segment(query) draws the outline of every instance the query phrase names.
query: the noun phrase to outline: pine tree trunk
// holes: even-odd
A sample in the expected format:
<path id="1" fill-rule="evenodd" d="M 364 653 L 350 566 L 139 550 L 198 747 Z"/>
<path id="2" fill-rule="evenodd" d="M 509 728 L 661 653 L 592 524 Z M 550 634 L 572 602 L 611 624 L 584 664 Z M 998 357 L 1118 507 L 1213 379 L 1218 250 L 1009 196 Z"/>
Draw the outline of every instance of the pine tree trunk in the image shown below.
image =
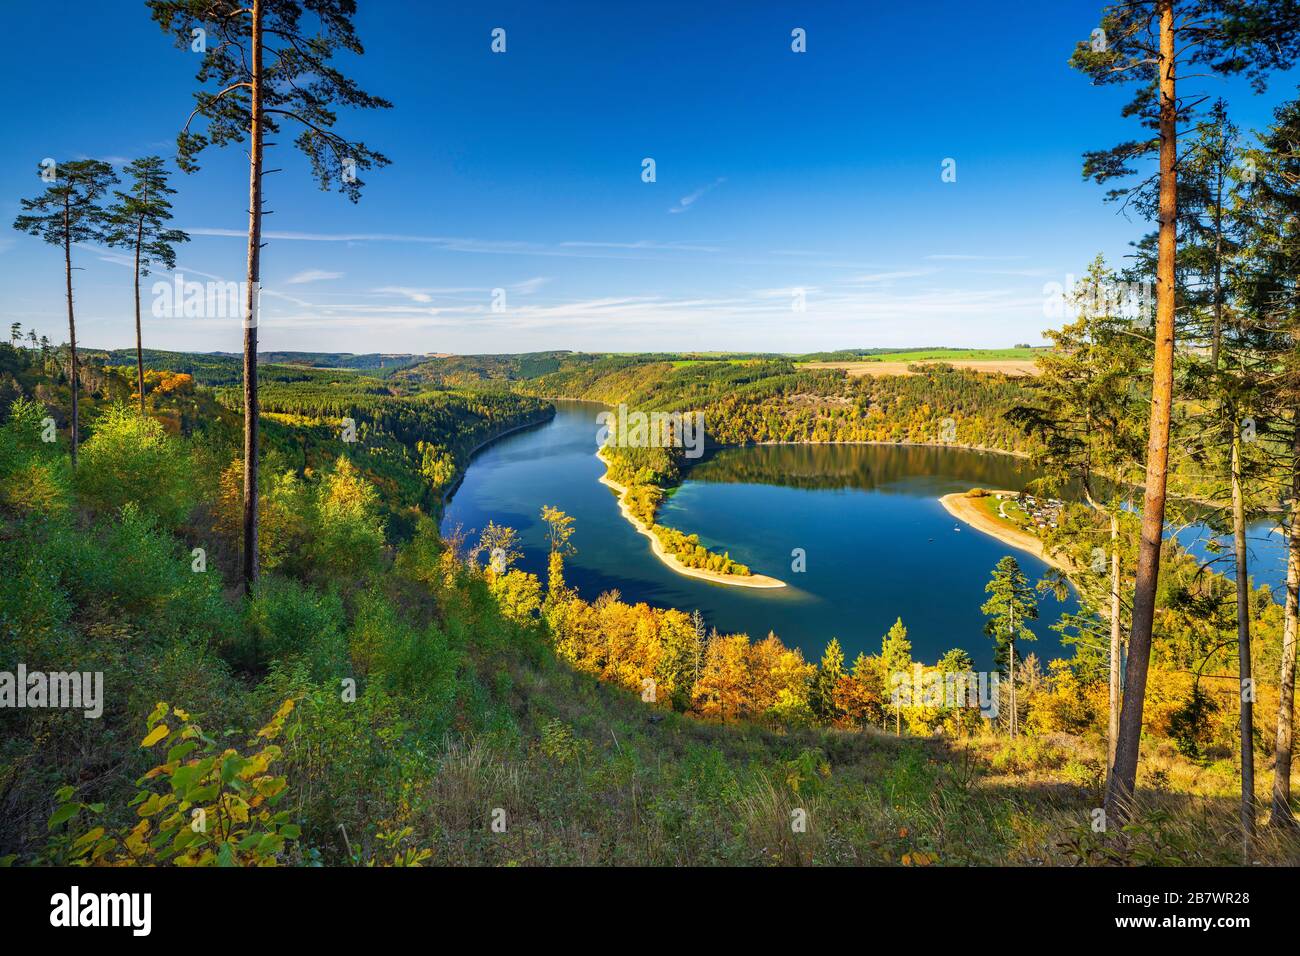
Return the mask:
<path id="1" fill-rule="evenodd" d="M 1284 632 L 1280 673 L 1274 776 L 1270 825 L 1296 827 L 1297 821 L 1290 807 L 1294 709 L 1298 626 L 1300 622 L 1300 513 L 1300 409 L 1296 409 L 1292 450 L 1292 493 L 1290 507 L 1290 522 L 1287 530 L 1288 550 Z"/>
<path id="2" fill-rule="evenodd" d="M 1234 420 L 1233 428 L 1231 469 L 1232 473 L 1233 524 L 1236 568 L 1237 624 L 1240 688 L 1241 784 L 1241 820 L 1244 863 L 1249 863 L 1256 830 L 1256 814 L 1254 784 L 1253 725 L 1253 695 L 1250 644 L 1250 603 L 1248 563 L 1242 482 L 1241 435 Z"/>
<path id="3" fill-rule="evenodd" d="M 1167 466 L 1173 390 L 1175 297 L 1177 116 L 1173 0 L 1157 0 L 1160 54 L 1158 64 L 1159 116 L 1159 217 L 1156 315 L 1147 468 L 1129 644 L 1128 663 L 1115 758 L 1107 783 L 1105 810 L 1109 820 L 1120 824 L 1128 818 L 1135 790 L 1146 685 L 1150 658 L 1165 509 Z"/>
<path id="4" fill-rule="evenodd" d="M 63 239 L 64 238 L 66 293 L 69 330 L 70 362 L 71 410 L 70 445 L 71 461 L 73 469 L 77 466 L 79 436 L 79 372 L 76 341 L 72 279 L 71 272 L 70 193 L 64 195 Z"/>
<path id="5" fill-rule="evenodd" d="M 1010 690 L 1010 736 L 1014 739 L 1018 732 L 1018 715 L 1016 689 L 1015 654 L 1014 632 L 1009 641 L 1009 668 Z"/>
<path id="6" fill-rule="evenodd" d="M 262 123 L 262 0 L 252 0 L 250 135 L 250 176 L 249 229 L 247 260 L 248 287 L 245 306 L 243 371 L 244 381 L 244 485 L 243 508 L 244 553 L 243 572 L 245 594 L 251 594 L 258 579 L 258 483 L 259 467 L 257 361 L 257 331 L 260 290 L 260 235 L 262 211 L 262 162 L 263 146 Z"/>
<path id="7" fill-rule="evenodd" d="M 1122 664 L 1121 595 L 1121 559 L 1119 549 L 1119 521 L 1117 513 L 1112 510 L 1110 517 L 1111 547 L 1111 622 L 1109 664 L 1108 753 L 1108 766 L 1113 766 L 1119 726 Z"/>
<path id="8" fill-rule="evenodd" d="M 1219 369 L 1219 356 L 1221 347 L 1223 310 L 1222 309 L 1222 209 L 1223 175 L 1221 163 L 1216 163 L 1217 178 L 1216 183 L 1216 196 L 1214 222 L 1215 240 L 1214 267 L 1214 304 L 1211 353 L 1211 367 L 1216 376 Z"/>
<path id="9" fill-rule="evenodd" d="M 135 248 L 134 277 L 134 293 L 137 366 L 137 382 L 138 386 L 141 416 L 146 416 L 141 324 L 140 289 L 140 264 L 143 229 L 143 215 L 138 221 Z"/>

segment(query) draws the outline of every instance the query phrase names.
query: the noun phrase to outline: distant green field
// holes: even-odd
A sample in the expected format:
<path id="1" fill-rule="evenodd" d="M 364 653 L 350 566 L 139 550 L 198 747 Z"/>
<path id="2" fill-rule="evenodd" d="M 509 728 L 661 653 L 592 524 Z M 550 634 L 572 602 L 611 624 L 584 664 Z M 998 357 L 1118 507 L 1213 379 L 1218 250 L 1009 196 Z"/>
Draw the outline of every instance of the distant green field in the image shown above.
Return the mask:
<path id="1" fill-rule="evenodd" d="M 744 364 L 759 361 L 751 358 L 743 358 L 729 357 L 720 355 L 715 358 L 699 358 L 674 360 L 670 363 L 675 367 L 681 367 L 702 364 L 716 364 L 723 362 L 734 364 Z"/>
<path id="2" fill-rule="evenodd" d="M 880 353 L 855 357 L 851 361 L 870 362 L 917 362 L 959 360 L 990 361 L 1033 360 L 1041 349 L 1017 347 L 997 349 L 970 349 L 940 348 Z"/>
<path id="3" fill-rule="evenodd" d="M 996 349 L 977 349 L 943 348 L 890 350 L 886 349 L 858 350 L 824 353 L 788 354 L 784 356 L 800 364 L 815 362 L 902 362 L 969 361 L 1032 361 L 1044 348 L 1013 347 Z M 690 353 L 690 358 L 669 359 L 672 365 L 679 367 L 704 363 L 729 362 L 734 364 L 755 361 L 757 357 L 749 353 Z M 777 358 L 776 354 L 766 358 Z"/>

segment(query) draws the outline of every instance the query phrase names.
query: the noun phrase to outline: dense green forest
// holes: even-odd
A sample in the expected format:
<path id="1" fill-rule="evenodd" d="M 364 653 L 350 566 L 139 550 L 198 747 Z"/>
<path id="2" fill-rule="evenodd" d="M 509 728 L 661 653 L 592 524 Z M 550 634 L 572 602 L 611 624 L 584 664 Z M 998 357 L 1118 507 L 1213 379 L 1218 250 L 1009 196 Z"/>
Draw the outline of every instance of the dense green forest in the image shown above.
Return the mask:
<path id="1" fill-rule="evenodd" d="M 423 356 L 369 354 L 293 352 L 263 352 L 259 357 L 263 365 L 258 369 L 263 381 L 329 381 L 339 379 L 337 372 L 345 370 L 363 371 L 373 375 L 390 375 L 425 360 Z M 242 359 L 238 354 L 218 353 L 196 353 L 144 349 L 142 355 L 145 367 L 189 374 L 200 384 L 213 386 L 238 384 L 242 376 Z M 92 350 L 84 354 L 108 364 L 124 366 L 135 362 L 137 357 L 134 349 L 115 349 L 102 351 Z"/>
<path id="2" fill-rule="evenodd" d="M 805 370 L 789 360 L 742 362 L 699 362 L 681 366 L 649 360 L 609 357 L 572 369 L 563 369 L 520 386 L 531 393 L 621 402 L 642 410 L 701 411 L 706 435 L 711 443 L 870 441 L 940 443 L 1021 451 L 1033 449 L 1034 442 L 1004 417 L 1020 398 L 1020 387 L 1010 378 L 961 370 L 940 364 L 924 367 L 925 375 L 854 378 L 839 370 Z"/>

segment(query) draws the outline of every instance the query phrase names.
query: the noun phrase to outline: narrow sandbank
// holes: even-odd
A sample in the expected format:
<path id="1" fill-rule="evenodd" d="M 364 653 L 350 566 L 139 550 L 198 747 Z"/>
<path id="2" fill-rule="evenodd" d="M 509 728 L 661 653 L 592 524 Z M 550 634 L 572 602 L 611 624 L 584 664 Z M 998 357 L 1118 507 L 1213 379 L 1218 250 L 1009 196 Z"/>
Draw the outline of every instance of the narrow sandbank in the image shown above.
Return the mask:
<path id="1" fill-rule="evenodd" d="M 650 539 L 652 550 L 662 563 L 679 574 L 725 585 L 762 589 L 782 588 L 787 586 L 785 582 L 768 576 L 758 574 L 742 575 L 731 575 L 687 566 L 675 556 L 667 552 L 660 540 L 628 507 L 625 502 L 626 487 L 608 478 L 607 473 L 600 476 L 599 481 L 616 492 L 620 512 L 634 527 L 638 532 Z M 608 469 L 608 463 L 598 449 L 597 456 Z"/>
<path id="2" fill-rule="evenodd" d="M 942 496 L 939 500 L 945 509 L 956 518 L 973 528 L 994 538 L 1007 545 L 1031 554 L 1051 566 L 1067 573 L 1072 570 L 1071 566 L 1060 558 L 1048 553 L 1039 537 L 1015 527 L 990 515 L 980 507 L 981 498 L 970 498 L 963 491 Z M 990 491 L 987 496 L 994 497 L 999 494 L 1012 495 L 1016 493 L 1006 491 L 998 492 Z"/>

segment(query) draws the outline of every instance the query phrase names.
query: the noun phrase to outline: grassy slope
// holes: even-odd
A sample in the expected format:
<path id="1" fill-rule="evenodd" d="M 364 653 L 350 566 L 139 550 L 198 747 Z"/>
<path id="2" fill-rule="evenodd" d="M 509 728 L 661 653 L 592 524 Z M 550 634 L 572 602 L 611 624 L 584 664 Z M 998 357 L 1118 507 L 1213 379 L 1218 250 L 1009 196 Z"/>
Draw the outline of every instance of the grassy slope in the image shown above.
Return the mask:
<path id="1" fill-rule="evenodd" d="M 448 806 L 469 807 L 486 780 L 504 782 L 512 828 L 496 840 L 469 824 L 441 845 L 442 862 L 694 865 L 810 864 L 817 865 L 1068 865 L 1119 862 L 1232 865 L 1238 863 L 1232 782 L 1188 764 L 1165 746 L 1145 755 L 1140 783 L 1145 811 L 1119 858 L 1091 828 L 1091 811 L 1101 803 L 1102 743 L 1059 735 L 1012 744 L 1002 738 L 945 739 L 902 737 L 883 731 L 796 730 L 778 733 L 747 724 L 717 725 L 671 714 L 654 724 L 636 696 L 557 666 L 543 671 L 524 668 L 515 672 L 523 730 L 540 741 L 527 755 L 499 756 L 482 749 L 458 750 L 441 798 Z M 557 758 L 544 742 L 555 721 L 573 736 L 572 756 Z M 1300 849 L 1268 840 L 1263 859 L 1300 863 Z M 792 832 L 792 813 L 807 810 L 808 832 Z"/>

